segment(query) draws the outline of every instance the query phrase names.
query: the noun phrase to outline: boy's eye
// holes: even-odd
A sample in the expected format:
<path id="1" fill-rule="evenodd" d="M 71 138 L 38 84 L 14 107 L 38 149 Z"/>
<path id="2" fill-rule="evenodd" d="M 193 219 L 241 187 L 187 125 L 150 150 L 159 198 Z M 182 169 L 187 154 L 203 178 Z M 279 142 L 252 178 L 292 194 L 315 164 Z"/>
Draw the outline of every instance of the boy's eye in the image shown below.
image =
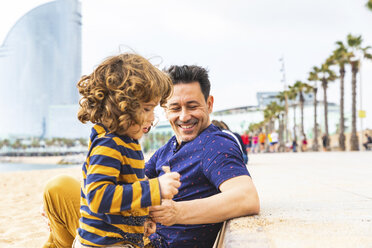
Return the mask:
<path id="1" fill-rule="evenodd" d="M 144 111 L 147 112 L 152 111 L 148 108 L 144 108 Z"/>

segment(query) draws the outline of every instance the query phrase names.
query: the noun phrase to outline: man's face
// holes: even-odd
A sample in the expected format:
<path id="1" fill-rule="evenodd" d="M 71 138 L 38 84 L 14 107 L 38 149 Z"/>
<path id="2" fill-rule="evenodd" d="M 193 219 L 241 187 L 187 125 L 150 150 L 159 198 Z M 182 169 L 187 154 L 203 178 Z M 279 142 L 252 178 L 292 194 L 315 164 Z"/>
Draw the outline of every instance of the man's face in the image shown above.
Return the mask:
<path id="1" fill-rule="evenodd" d="M 179 145 L 182 141 L 187 142 L 193 140 L 205 129 L 210 125 L 210 120 L 209 115 L 213 109 L 213 97 L 209 96 L 206 102 L 198 82 L 193 82 L 191 83 L 183 84 L 183 83 L 174 85 L 174 91 L 172 97 L 168 101 L 166 107 L 166 115 L 176 135 Z"/>

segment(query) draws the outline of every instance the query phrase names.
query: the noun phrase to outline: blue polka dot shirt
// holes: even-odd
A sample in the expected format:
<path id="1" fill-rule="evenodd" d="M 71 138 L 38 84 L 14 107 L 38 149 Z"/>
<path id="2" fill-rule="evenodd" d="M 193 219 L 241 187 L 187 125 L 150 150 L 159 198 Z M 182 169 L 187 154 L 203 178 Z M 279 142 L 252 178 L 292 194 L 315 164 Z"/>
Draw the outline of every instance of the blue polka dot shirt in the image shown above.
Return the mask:
<path id="1" fill-rule="evenodd" d="M 238 145 L 232 136 L 223 132 L 212 124 L 197 137 L 191 141 L 178 144 L 175 135 L 168 142 L 168 143 L 154 153 L 150 160 L 146 163 L 145 170 L 147 178 L 152 178 L 160 176 L 164 173 L 161 166 L 169 166 L 172 172 L 178 172 L 181 176 L 181 186 L 178 194 L 172 199 L 175 201 L 184 201 L 205 198 L 219 193 L 219 186 L 225 181 L 234 177 L 245 175 L 250 175 L 243 161 L 242 154 Z M 186 225 L 177 224 L 172 226 L 164 226 L 158 223 L 156 233 L 150 236 L 150 240 L 155 247 L 175 247 L 179 248 L 184 247 L 190 248 L 195 247 L 206 248 L 212 247 L 222 223 L 210 224 Z"/>

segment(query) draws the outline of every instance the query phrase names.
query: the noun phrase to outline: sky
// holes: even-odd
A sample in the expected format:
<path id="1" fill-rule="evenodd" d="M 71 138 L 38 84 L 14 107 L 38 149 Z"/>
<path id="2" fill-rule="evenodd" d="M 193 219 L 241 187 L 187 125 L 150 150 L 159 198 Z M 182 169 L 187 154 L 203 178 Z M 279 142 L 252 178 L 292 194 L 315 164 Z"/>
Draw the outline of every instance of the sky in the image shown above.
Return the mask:
<path id="1" fill-rule="evenodd" d="M 290 85 L 299 80 L 306 82 L 309 72 L 313 66 L 320 66 L 336 47 L 335 42 L 339 40 L 346 41 L 346 34 L 363 35 L 363 46 L 372 46 L 372 13 L 364 6 L 367 0 L 250 0 L 216 0 L 212 1 L 200 0 L 161 0 L 157 1 L 145 0 L 130 1 L 120 0 L 82 0 L 82 74 L 89 74 L 106 57 L 127 51 L 135 51 L 163 68 L 173 64 L 194 64 L 208 68 L 212 86 L 211 93 L 214 97 L 214 110 L 250 105 L 257 105 L 256 93 L 260 91 L 280 91 L 284 89 L 283 74 L 280 69 L 282 65 L 279 59 L 284 57 L 285 84 Z M 35 7 L 50 1 L 42 0 L 12 0 L 0 9 L 0 44 L 18 19 Z M 367 111 L 367 117 L 363 121 L 363 127 L 372 129 L 372 62 L 363 60 L 361 74 L 358 78 L 358 111 L 362 101 L 362 109 Z M 351 70 L 347 68 L 345 83 L 345 112 L 351 113 Z M 339 82 L 335 81 L 329 85 L 328 94 L 330 102 L 339 103 Z M 319 101 L 324 97 L 321 89 L 318 95 Z M 360 100 L 360 82 L 362 82 L 362 96 Z"/>

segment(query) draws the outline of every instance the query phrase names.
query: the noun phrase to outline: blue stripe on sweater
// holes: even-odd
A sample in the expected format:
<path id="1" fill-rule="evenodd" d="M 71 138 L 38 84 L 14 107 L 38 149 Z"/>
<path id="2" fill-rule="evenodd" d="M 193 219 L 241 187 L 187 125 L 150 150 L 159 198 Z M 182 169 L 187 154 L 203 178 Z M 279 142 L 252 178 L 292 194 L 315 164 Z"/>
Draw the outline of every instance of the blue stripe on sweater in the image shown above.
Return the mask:
<path id="1" fill-rule="evenodd" d="M 90 166 L 97 164 L 100 165 L 104 165 L 108 167 L 114 168 L 120 171 L 121 169 L 121 162 L 118 160 L 109 156 L 101 155 L 94 155 L 90 156 L 90 162 L 89 160 Z"/>
<path id="2" fill-rule="evenodd" d="M 98 174 L 91 174 L 87 175 L 86 181 L 86 185 L 88 185 L 95 182 L 99 182 L 104 181 L 111 182 L 115 184 L 117 183 L 116 178 L 117 177 L 105 175 L 104 174 L 100 174 L 96 173 Z"/>
<path id="3" fill-rule="evenodd" d="M 150 190 L 149 181 L 141 181 L 140 183 L 142 190 L 141 202 L 141 206 L 142 208 L 147 207 L 152 205 L 151 202 L 151 194 Z"/>
<path id="4" fill-rule="evenodd" d="M 123 195 L 122 199 L 121 206 L 120 210 L 123 211 L 130 210 L 133 198 L 133 189 L 130 184 L 125 187 L 123 187 Z"/>
<path id="5" fill-rule="evenodd" d="M 98 211 L 98 212 L 102 213 L 106 213 L 110 212 L 111 205 L 115 190 L 115 186 L 113 185 L 108 185 L 106 188 L 102 198 L 100 204 Z"/>
<path id="6" fill-rule="evenodd" d="M 88 206 L 87 206 L 82 205 L 80 209 L 86 212 L 90 215 L 101 219 L 105 222 L 112 225 L 123 224 L 133 226 L 143 226 L 143 224 L 148 217 L 148 215 L 142 216 L 127 216 L 110 214 L 92 213 Z"/>

